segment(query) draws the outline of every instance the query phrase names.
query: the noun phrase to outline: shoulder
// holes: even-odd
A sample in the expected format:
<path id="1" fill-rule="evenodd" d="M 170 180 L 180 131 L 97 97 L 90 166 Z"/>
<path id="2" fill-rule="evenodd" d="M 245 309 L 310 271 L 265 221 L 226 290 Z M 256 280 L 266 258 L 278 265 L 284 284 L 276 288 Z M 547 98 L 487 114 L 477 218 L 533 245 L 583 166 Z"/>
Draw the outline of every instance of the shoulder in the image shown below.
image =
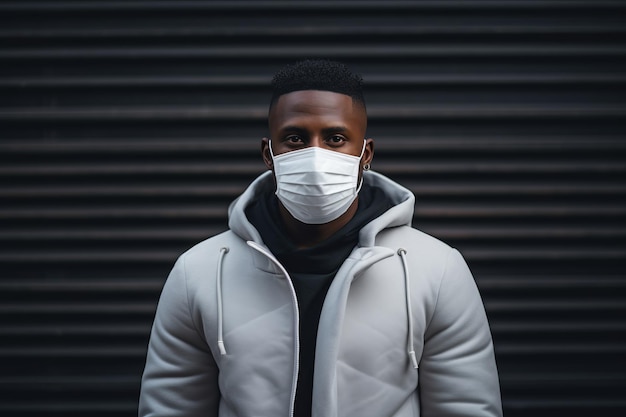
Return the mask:
<path id="1" fill-rule="evenodd" d="M 416 281 L 419 286 L 425 285 L 429 288 L 426 292 L 436 297 L 443 281 L 469 281 L 473 285 L 473 278 L 461 253 L 446 243 L 426 233 L 408 226 L 400 226 L 393 228 L 387 229 L 381 233 L 377 239 L 377 245 L 387 247 L 397 252 L 401 249 L 405 251 L 408 270 L 412 281 Z"/>
<path id="2" fill-rule="evenodd" d="M 189 259 L 201 258 L 212 252 L 219 252 L 220 248 L 225 247 L 229 247 L 241 245 L 245 246 L 245 242 L 232 231 L 228 230 L 199 242 L 184 252 L 181 256 Z"/>
<path id="3" fill-rule="evenodd" d="M 196 244 L 181 254 L 177 263 L 184 265 L 185 273 L 188 281 L 192 281 L 196 278 L 201 277 L 213 276 L 209 272 L 214 271 L 220 258 L 220 254 L 223 248 L 227 250 L 230 258 L 238 256 L 244 259 L 248 250 L 246 242 L 233 232 L 229 230 L 209 238 Z"/>
<path id="4" fill-rule="evenodd" d="M 420 230 L 407 226 L 399 226 L 382 230 L 376 238 L 376 244 L 382 246 L 388 247 L 394 250 L 404 249 L 409 253 L 417 255 L 421 258 L 426 258 L 435 262 L 442 261 L 444 263 L 454 249 L 446 243 Z"/>

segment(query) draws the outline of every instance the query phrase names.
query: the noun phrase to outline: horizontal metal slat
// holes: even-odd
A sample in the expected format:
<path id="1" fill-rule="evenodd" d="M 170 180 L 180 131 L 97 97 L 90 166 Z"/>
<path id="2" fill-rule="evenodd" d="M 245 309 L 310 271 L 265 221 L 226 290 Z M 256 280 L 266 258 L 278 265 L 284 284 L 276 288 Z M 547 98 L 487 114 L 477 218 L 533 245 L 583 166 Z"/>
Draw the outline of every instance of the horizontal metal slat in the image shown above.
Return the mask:
<path id="1" fill-rule="evenodd" d="M 161 289 L 163 283 L 155 282 L 152 280 L 123 277 L 104 279 L 100 278 L 84 277 L 73 279 L 49 279 L 15 278 L 4 277 L 3 281 L 0 281 L 0 292 L 14 291 L 18 291 L 22 293 L 43 292 L 50 294 L 61 293 L 70 294 L 76 292 L 83 292 L 87 291 L 99 293 L 110 291 L 122 292 L 126 294 L 133 292 L 156 291 Z"/>
<path id="2" fill-rule="evenodd" d="M 579 416 L 586 415 L 593 412 L 611 412 L 610 415 L 619 416 L 622 408 L 626 408 L 626 400 L 617 399 L 613 400 L 586 398 L 579 398 L 553 399 L 534 399 L 530 398 L 518 399 L 504 400 L 503 405 L 513 411 L 519 410 L 523 415 L 530 413 L 535 413 L 539 410 L 546 413 L 561 413 L 564 415 L 574 415 Z"/>
<path id="3" fill-rule="evenodd" d="M 159 240 L 188 239 L 202 240 L 207 237 L 207 231 L 198 226 L 184 228 L 182 227 L 170 227 L 142 229 L 140 228 L 120 228 L 108 227 L 104 228 L 74 229 L 66 228 L 54 230 L 32 230 L 24 229 L 12 232 L 0 232 L 0 241 L 10 242 L 29 241 L 45 242 L 48 241 L 62 241 L 64 244 L 72 241 L 88 241 L 93 242 L 106 241 Z"/>
<path id="4" fill-rule="evenodd" d="M 125 120 L 157 120 L 161 121 L 170 120 L 198 120 L 206 122 L 213 120 L 221 121 L 254 120 L 265 120 L 267 116 L 267 108 L 255 107 L 236 107 L 231 108 L 221 107 L 195 107 L 187 108 L 183 107 L 165 108 L 122 108 L 118 107 L 81 109 L 77 108 L 53 109 L 40 108 L 22 109 L 4 109 L 0 111 L 0 121 L 8 121 L 12 122 L 21 121 L 70 121 Z"/>
<path id="5" fill-rule="evenodd" d="M 143 314 L 152 314 L 156 306 L 151 302 L 122 302 L 113 304 L 106 302 L 102 302 L 82 303 L 78 302 L 74 303 L 68 303 L 63 300 L 58 303 L 46 302 L 12 304 L 6 302 L 0 305 L 0 312 L 8 314 L 58 314 L 62 313 L 83 314 L 120 315 Z"/>
<path id="6" fill-rule="evenodd" d="M 619 45 L 551 45 L 542 43 L 532 44 L 527 43 L 523 45 L 502 45 L 486 44 L 403 46 L 392 44 L 385 46 L 365 46 L 357 45 L 318 47 L 313 46 L 296 48 L 287 46 L 221 47 L 137 48 L 128 47 L 124 48 L 104 47 L 87 49 L 83 48 L 55 48 L 0 50 L 0 60 L 37 60 L 98 59 L 102 60 L 121 59 L 128 60 L 151 59 L 227 59 L 231 58 L 242 59 L 257 59 L 288 58 L 295 61 L 298 57 L 348 59 L 360 57 L 370 57 L 405 60 L 415 58 L 440 57 L 452 58 L 488 56 L 507 57 L 548 57 L 552 58 L 573 56 L 578 57 L 618 57 L 626 55 L 626 47 Z"/>
<path id="7" fill-rule="evenodd" d="M 88 347 L 82 348 L 77 346 L 67 347 L 61 347 L 47 346 L 44 348 L 20 347 L 16 348 L 0 348 L 0 359 L 7 358 L 16 358 L 25 357 L 32 358 L 49 357 L 56 358 L 71 357 L 78 358 L 91 357 L 95 358 L 110 357 L 143 357 L 146 353 L 146 349 L 141 347 L 122 347 L 113 345 L 109 346 Z"/>
<path id="8" fill-rule="evenodd" d="M 611 344 L 604 344 L 582 343 L 578 344 L 562 343 L 554 343 L 550 344 L 544 343 L 532 343 L 521 345 L 519 344 L 511 345 L 501 342 L 496 345 L 496 356 L 513 355 L 531 355 L 568 354 L 612 354 L 617 353 L 622 354 L 626 354 L 626 345 L 617 343 Z"/>
<path id="9" fill-rule="evenodd" d="M 403 154 L 409 151 L 430 152 L 443 151 L 447 154 L 454 154 L 458 152 L 468 155 L 473 152 L 488 155 L 504 152 L 546 153 L 562 155 L 566 152 L 570 154 L 580 152 L 587 155 L 608 150 L 615 152 L 626 150 L 626 143 L 622 136 L 618 137 L 594 136 L 593 140 L 589 140 L 589 137 L 577 137 L 577 133 L 567 132 L 565 138 L 555 134 L 551 136 L 543 133 L 526 137 L 504 132 L 497 136 L 487 133 L 476 138 L 469 131 L 464 139 L 446 136 L 441 137 L 437 134 L 431 133 L 417 133 L 413 136 L 394 136 L 384 137 L 376 141 L 376 151 L 383 150 L 387 153 L 398 153 Z M 4 144 L 0 143 L 0 151 Z"/>
<path id="10" fill-rule="evenodd" d="M 34 402 L 30 401 L 14 402 L 6 402 L 0 403 L 0 411 L 16 413 L 45 413 L 49 415 L 51 413 L 61 413 L 66 417 L 69 413 L 80 412 L 88 413 L 93 416 L 94 414 L 103 412 L 107 413 L 114 412 L 135 413 L 137 409 L 137 402 L 132 400 L 126 401 L 119 401 L 108 398 L 97 401 L 84 401 L 71 399 L 52 401 L 51 400 Z"/>
<path id="11" fill-rule="evenodd" d="M 621 275 L 616 275 L 612 276 L 607 274 L 600 276 L 558 276 L 554 275 L 547 275 L 520 276 L 512 275 L 496 277 L 481 277 L 481 285 L 483 288 L 496 289 L 505 289 L 515 292 L 522 289 L 528 289 L 540 291 L 543 288 L 563 288 L 570 289 L 580 287 L 586 288 L 590 287 L 613 288 L 626 288 L 626 282 Z"/>
<path id="12" fill-rule="evenodd" d="M 512 264 L 532 262 L 539 263 L 551 261 L 567 262 L 594 261 L 606 261 L 623 260 L 626 256 L 626 249 L 618 248 L 600 248 L 590 247 L 583 249 L 563 249 L 559 247 L 549 248 L 541 248 L 520 246 L 513 249 L 498 247 L 494 246 L 490 248 L 481 248 L 477 246 L 469 246 L 462 251 L 464 256 L 468 261 L 495 262 L 493 261 L 505 262 L 511 262 Z"/>
<path id="13" fill-rule="evenodd" d="M 0 188 L 0 197 L 15 198 L 50 197 L 58 198 L 63 197 L 78 197 L 83 198 L 87 197 L 104 196 L 110 197 L 119 196 L 145 197 L 164 196 L 205 196 L 216 198 L 221 196 L 232 197 L 237 195 L 243 190 L 244 184 L 240 186 L 225 184 L 220 184 L 192 186 L 186 185 L 139 185 L 129 186 L 121 185 L 117 186 L 113 185 L 85 186 L 53 186 L 8 188 L 4 187 Z"/>
<path id="14" fill-rule="evenodd" d="M 267 86 L 271 79 L 261 76 L 188 76 L 169 77 L 165 76 L 159 77 L 89 77 L 62 77 L 46 78 L 42 77 L 18 78 L 0 78 L 0 88 L 25 90 L 34 88 L 43 89 L 76 88 L 105 88 L 116 87 L 137 88 L 194 87 L 201 88 L 248 87 L 262 88 Z M 393 86 L 426 86 L 430 87 L 438 85 L 454 86 L 477 85 L 609 85 L 626 83 L 626 76 L 618 73 L 590 74 L 484 74 L 471 74 L 464 74 L 387 75 L 374 76 L 370 75 L 365 78 L 368 88 L 379 87 L 383 88 Z"/>
<path id="15" fill-rule="evenodd" d="M 543 311 L 599 311 L 626 312 L 626 298 L 619 298 L 616 300 L 602 298 L 592 299 L 577 299 L 569 298 L 567 299 L 535 300 L 531 299 L 525 300 L 487 301 L 484 302 L 488 311 L 497 312 L 521 312 L 530 311 L 534 312 Z"/>
<path id="16" fill-rule="evenodd" d="M 170 139 L 153 138 L 147 141 L 130 138 L 119 138 L 101 139 L 87 138 L 74 140 L 60 139 L 49 140 L 33 139 L 22 139 L 0 138 L 0 152 L 4 154 L 27 154 L 62 155 L 79 153 L 106 154 L 127 154 L 131 152 L 140 153 L 145 155 L 160 154 L 173 155 L 192 152 L 196 154 L 200 152 L 215 155 L 215 153 L 234 152 L 240 157 L 247 155 L 260 155 L 260 148 L 251 144 L 258 145 L 261 138 L 253 141 L 249 138 L 230 138 L 223 140 L 207 140 L 207 138 L 188 139 L 184 138 L 178 138 L 174 141 Z M 619 142 L 614 144 L 619 147 Z M 608 146 L 612 146 L 613 140 Z M 601 141 L 598 146 L 602 146 Z"/>
<path id="17" fill-rule="evenodd" d="M 79 252 L 75 250 L 55 251 L 48 250 L 42 251 L 42 250 L 23 252 L 19 252 L 7 250 L 0 253 L 0 262 L 4 262 L 8 264 L 15 263 L 22 264 L 34 262 L 60 264 L 99 262 L 103 262 L 113 264 L 118 264 L 127 262 L 136 263 L 165 263 L 171 266 L 184 249 L 180 247 L 168 250 L 164 249 L 142 250 L 136 250 L 132 252 L 125 250 L 108 250 L 104 252 L 101 250 L 83 250 Z M 147 307 L 140 307 L 141 312 L 148 312 Z M 32 313 L 46 313 L 46 310 L 37 310 Z M 218 234 L 217 230 L 210 234 Z M 0 312 L 4 311 L 0 306 Z"/>
<path id="18" fill-rule="evenodd" d="M 72 336 L 91 337 L 105 336 L 120 339 L 124 337 L 142 335 L 148 335 L 150 331 L 151 325 L 148 321 L 145 325 L 129 325 L 122 322 L 118 323 L 112 323 L 108 325 L 73 325 L 60 322 L 57 324 L 42 326 L 31 325 L 11 326 L 6 326 L 0 325 L 0 336 L 7 337 L 33 336 L 40 338 L 47 336 L 68 337 Z"/>
<path id="19" fill-rule="evenodd" d="M 11 166 L 0 166 L 0 176 L 6 176 L 12 178 L 23 176 L 44 176 L 48 178 L 54 176 L 67 177 L 80 176 L 84 178 L 88 176 L 101 176 L 154 175 L 199 175 L 258 174 L 261 159 L 259 154 L 257 165 L 246 162 L 230 161 L 222 162 L 218 161 L 209 163 L 176 163 L 169 162 L 157 164 L 143 163 L 130 163 L 126 164 L 114 163 L 97 163 L 93 164 L 71 163 L 65 163 L 53 165 L 39 164 L 28 165 L 22 164 Z M 609 171 L 620 170 L 619 166 L 611 167 L 609 163 L 599 169 Z M 593 171 L 598 166 L 591 166 L 589 170 Z M 585 167 L 581 167 L 581 171 L 585 171 Z"/>
<path id="20" fill-rule="evenodd" d="M 204 10 L 293 10 L 297 11 L 306 10 L 325 9 L 368 10 L 378 12 L 386 10 L 453 10 L 457 9 L 466 10 L 479 9 L 495 10 L 554 9 L 560 11 L 571 9 L 577 10 L 624 9 L 623 3 L 615 0 L 600 0 L 592 2 L 572 0 L 560 1 L 556 0 L 534 1 L 513 0 L 500 2 L 486 0 L 462 1 L 418 1 L 388 0 L 382 3 L 376 0 L 337 1 L 327 0 L 292 2 L 269 0 L 247 0 L 199 2 L 195 1 L 97 1 L 90 0 L 78 2 L 59 1 L 55 2 L 6 2 L 1 5 L 0 11 L 13 12 L 44 12 L 49 13 L 75 11 L 97 11 L 102 12 L 143 11 L 157 10 L 164 11 L 183 10 L 187 12 L 194 12 Z"/>
<path id="21" fill-rule="evenodd" d="M 261 107 L 186 107 L 180 106 L 168 108 L 129 107 L 93 108 L 86 109 L 70 108 L 55 108 L 6 109 L 0 110 L 0 122 L 42 122 L 46 121 L 63 122 L 108 121 L 198 121 L 207 122 L 211 121 L 228 122 L 241 120 L 260 121 L 267 119 L 267 107 Z M 387 119 L 416 121 L 420 119 L 462 119 L 467 118 L 492 120 L 518 118 L 546 119 L 555 118 L 575 119 L 588 118 L 622 118 L 626 116 L 626 105 L 596 105 L 589 103 L 582 105 L 546 105 L 540 104 L 514 105 L 502 104 L 462 106 L 450 104 L 436 107 L 410 105 L 398 107 L 394 106 L 368 107 L 368 118 L 372 121 L 383 118 Z"/>
<path id="22" fill-rule="evenodd" d="M 485 218 L 495 220 L 499 218 L 507 218 L 511 217 L 528 219 L 534 217 L 544 218 L 549 217 L 565 218 L 569 217 L 608 216 L 621 216 L 626 215 L 626 208 L 616 203 L 612 205 L 586 205 L 574 206 L 551 202 L 543 204 L 537 203 L 531 207 L 519 204 L 515 206 L 504 206 L 492 203 L 482 206 L 465 204 L 461 205 L 453 203 L 446 205 L 421 201 L 418 201 L 415 215 L 416 219 L 427 218 Z M 5 215 L 0 211 L 0 219 Z"/>
<path id="23" fill-rule="evenodd" d="M 414 175 L 437 174 L 453 175 L 458 174 L 466 175 L 491 173 L 497 175 L 526 175 L 530 174 L 537 175 L 564 175 L 578 173 L 582 174 L 607 173 L 614 173 L 619 175 L 626 170 L 626 166 L 621 162 L 599 161 L 573 161 L 571 157 L 567 162 L 557 161 L 539 161 L 535 160 L 521 161 L 506 161 L 505 158 L 500 158 L 496 161 L 484 160 L 461 161 L 449 162 L 444 160 L 436 162 L 428 162 L 412 157 L 411 163 L 397 160 L 380 162 L 376 162 L 376 169 L 389 174 L 406 174 L 410 173 Z"/>
<path id="24" fill-rule="evenodd" d="M 45 208 L 27 208 L 11 210 L 0 209 L 0 219 L 6 220 L 11 219 L 49 220 L 54 219 L 58 220 L 63 219 L 75 220 L 82 219 L 146 219 L 150 218 L 167 219 L 223 219 L 226 214 L 227 207 L 216 208 L 210 205 L 197 208 L 191 208 L 187 206 L 182 206 L 178 208 L 157 207 L 131 208 L 124 206 L 112 207 L 103 209 L 99 207 L 73 208 L 43 207 Z M 621 212 L 619 209 L 609 210 L 600 214 L 612 214 L 616 211 Z"/>
<path id="25" fill-rule="evenodd" d="M 217 23 L 214 27 L 201 26 L 184 28 L 135 28 L 131 27 L 114 29 L 89 27 L 78 29 L 37 29 L 0 30 L 0 40 L 4 39 L 8 41 L 23 40 L 40 40 L 48 42 L 56 39 L 81 40 L 89 39 L 100 42 L 104 40 L 114 41 L 140 39 L 177 39 L 214 37 L 220 39 L 238 37 L 244 38 L 261 36 L 267 38 L 290 36 L 291 38 L 298 37 L 301 41 L 322 36 L 362 36 L 366 35 L 389 36 L 413 36 L 417 38 L 425 36 L 481 36 L 490 35 L 509 36 L 514 35 L 518 37 L 524 36 L 533 37 L 540 35 L 548 37 L 558 35 L 580 36 L 585 35 L 618 35 L 626 33 L 626 29 L 616 23 L 603 26 L 596 26 L 587 24 L 571 25 L 565 23 L 560 26 L 558 21 L 547 23 L 540 22 L 536 25 L 517 25 L 513 24 L 504 26 L 474 24 L 470 25 L 462 23 L 451 25 L 405 25 L 389 26 L 358 23 L 349 27 L 336 27 L 337 22 L 324 22 L 314 27 L 303 27 L 296 25 L 285 27 L 273 27 L 249 25 L 238 27 L 225 23 L 220 27 L 220 21 L 206 20 Z M 244 19 L 237 19 L 244 23 Z"/>
<path id="26" fill-rule="evenodd" d="M 561 383 L 567 385 L 571 383 L 578 384 L 583 384 L 587 385 L 591 382 L 596 382 L 600 383 L 609 381 L 619 383 L 626 380 L 626 376 L 618 373 L 596 372 L 581 372 L 578 370 L 573 370 L 569 372 L 559 372 L 541 373 L 537 372 L 532 374 L 518 372 L 514 373 L 510 373 L 502 378 L 506 382 L 516 384 L 528 384 L 533 385 L 540 381 Z"/>
<path id="27" fill-rule="evenodd" d="M 518 323 L 502 322 L 495 320 L 490 320 L 490 327 L 493 334 L 501 337 L 505 335 L 515 335 L 527 333 L 538 334 L 568 334 L 568 335 L 580 333 L 603 333 L 607 332 L 624 334 L 626 331 L 626 325 L 622 323 L 608 323 L 603 320 L 599 320 L 587 323 L 576 323 L 568 322 L 564 320 L 560 321 L 547 322 L 529 321 L 526 323 Z"/>
<path id="28" fill-rule="evenodd" d="M 116 376 L 99 376 L 101 377 L 83 375 L 79 376 L 73 376 L 61 375 L 57 376 L 43 375 L 33 376 L 1 377 L 0 382 L 5 388 L 12 385 L 27 387 L 32 387 L 38 390 L 51 390 L 56 391 L 65 390 L 71 387 L 79 389 L 82 387 L 89 387 L 85 389 L 91 389 L 95 387 L 105 387 L 109 386 L 114 387 L 120 385 L 136 385 L 138 381 L 136 376 L 114 375 Z"/>

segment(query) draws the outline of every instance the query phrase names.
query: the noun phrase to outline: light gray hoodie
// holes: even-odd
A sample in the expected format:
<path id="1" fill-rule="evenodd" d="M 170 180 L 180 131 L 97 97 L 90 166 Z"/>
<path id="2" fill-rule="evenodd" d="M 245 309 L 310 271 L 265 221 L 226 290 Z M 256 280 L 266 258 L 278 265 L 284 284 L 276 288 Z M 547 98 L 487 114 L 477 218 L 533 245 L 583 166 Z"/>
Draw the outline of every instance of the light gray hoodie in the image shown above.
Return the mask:
<path id="1" fill-rule="evenodd" d="M 313 417 L 395 417 L 502 416 L 500 393 L 491 335 L 481 298 L 469 269 L 459 252 L 438 240 L 410 227 L 414 206 L 414 194 L 385 177 L 372 171 L 364 173 L 364 182 L 383 188 L 395 205 L 360 231 L 358 244 L 340 268 L 329 289 L 321 313 L 317 339 L 313 389 Z M 243 210 L 249 203 L 274 186 L 270 171 L 258 177 L 229 208 L 229 231 L 203 241 L 180 256 L 164 286 L 154 320 L 142 382 L 139 416 L 238 417 L 273 417 L 292 416 L 298 370 L 298 303 L 287 271 L 266 248 L 257 230 L 248 221 Z"/>

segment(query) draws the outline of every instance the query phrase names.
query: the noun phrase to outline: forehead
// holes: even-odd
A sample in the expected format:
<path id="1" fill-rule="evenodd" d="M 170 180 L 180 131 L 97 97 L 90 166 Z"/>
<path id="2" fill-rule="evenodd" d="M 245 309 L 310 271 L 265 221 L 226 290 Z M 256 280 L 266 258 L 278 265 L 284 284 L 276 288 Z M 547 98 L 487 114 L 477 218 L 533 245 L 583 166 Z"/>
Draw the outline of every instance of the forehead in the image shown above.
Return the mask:
<path id="1" fill-rule="evenodd" d="M 279 129 L 284 126 L 315 124 L 329 124 L 342 125 L 354 129 L 365 129 L 367 121 L 366 113 L 363 105 L 355 101 L 350 96 L 334 92 L 313 90 L 291 92 L 280 96 L 269 112 L 269 129 Z"/>

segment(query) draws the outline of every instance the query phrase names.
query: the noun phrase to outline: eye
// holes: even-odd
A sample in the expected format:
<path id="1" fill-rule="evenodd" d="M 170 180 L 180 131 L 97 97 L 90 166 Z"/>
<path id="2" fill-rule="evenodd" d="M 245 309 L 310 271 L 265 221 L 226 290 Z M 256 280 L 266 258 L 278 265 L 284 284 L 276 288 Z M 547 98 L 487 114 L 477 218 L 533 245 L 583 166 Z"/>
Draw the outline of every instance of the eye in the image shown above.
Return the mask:
<path id="1" fill-rule="evenodd" d="M 301 144 L 304 142 L 302 137 L 299 135 L 290 135 L 286 137 L 285 140 L 288 144 Z"/>
<path id="2" fill-rule="evenodd" d="M 338 146 L 343 144 L 346 140 L 346 138 L 340 135 L 333 135 L 329 137 L 327 141 L 331 146 Z"/>

